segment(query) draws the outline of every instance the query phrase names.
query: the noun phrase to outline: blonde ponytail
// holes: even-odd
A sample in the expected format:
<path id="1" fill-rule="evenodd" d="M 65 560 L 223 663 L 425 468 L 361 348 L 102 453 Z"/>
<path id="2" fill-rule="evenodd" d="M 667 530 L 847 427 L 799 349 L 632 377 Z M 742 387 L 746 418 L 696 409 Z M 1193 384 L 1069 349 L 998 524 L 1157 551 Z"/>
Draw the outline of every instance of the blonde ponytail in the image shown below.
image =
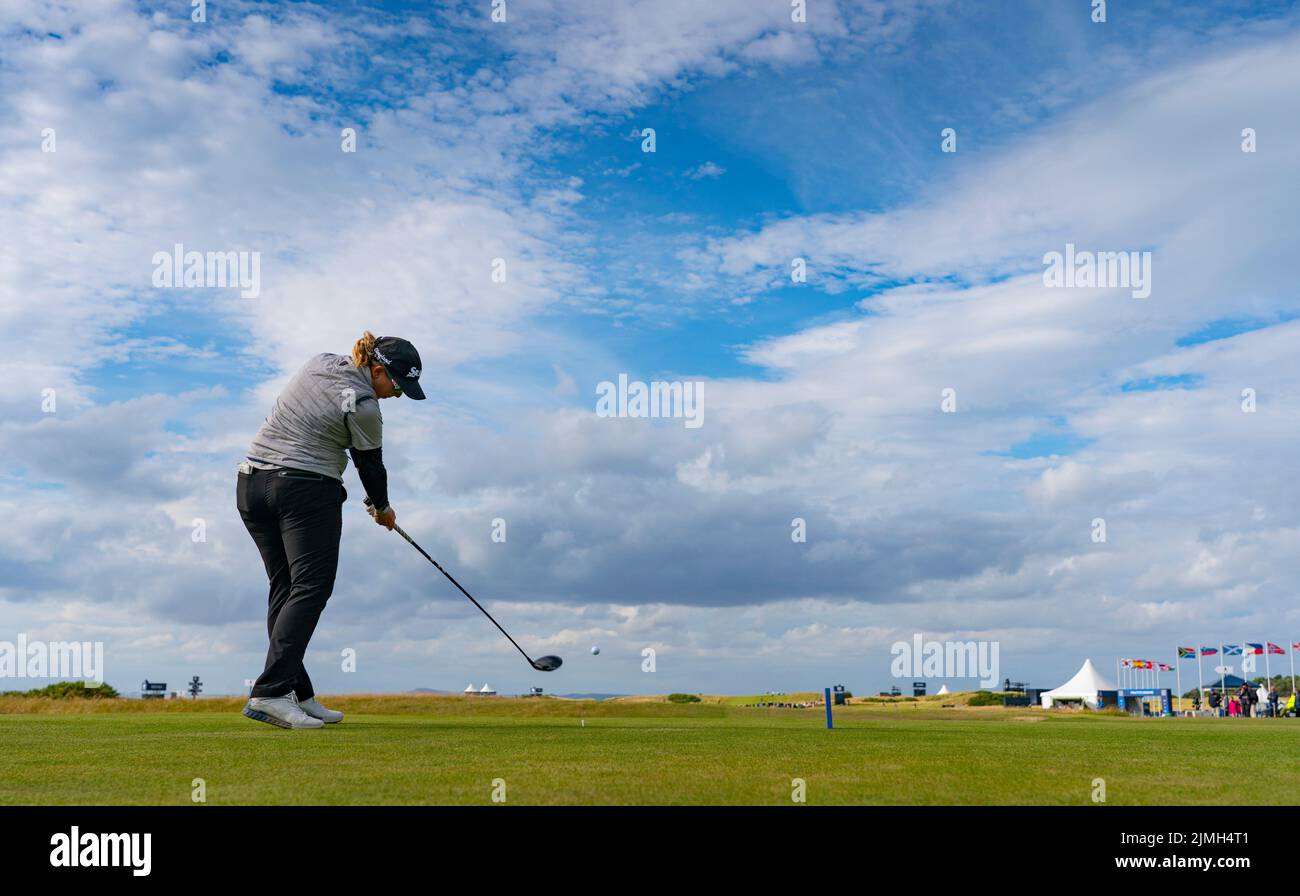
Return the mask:
<path id="1" fill-rule="evenodd" d="M 359 368 L 367 368 L 372 364 L 376 338 L 370 331 L 364 331 L 362 337 L 356 341 L 351 354 L 355 366 Z"/>

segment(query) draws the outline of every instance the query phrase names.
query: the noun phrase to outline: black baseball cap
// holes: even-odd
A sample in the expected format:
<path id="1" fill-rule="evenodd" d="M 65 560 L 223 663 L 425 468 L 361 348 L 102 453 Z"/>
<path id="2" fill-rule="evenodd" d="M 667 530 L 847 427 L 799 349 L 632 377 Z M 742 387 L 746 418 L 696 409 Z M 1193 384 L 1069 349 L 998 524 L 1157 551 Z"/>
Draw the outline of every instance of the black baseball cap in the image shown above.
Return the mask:
<path id="1" fill-rule="evenodd" d="M 421 372 L 422 362 L 416 349 L 409 341 L 396 337 L 383 336 L 376 340 L 373 354 L 375 359 L 382 365 L 395 382 L 402 393 L 416 400 L 422 400 L 426 397 L 418 381 Z"/>

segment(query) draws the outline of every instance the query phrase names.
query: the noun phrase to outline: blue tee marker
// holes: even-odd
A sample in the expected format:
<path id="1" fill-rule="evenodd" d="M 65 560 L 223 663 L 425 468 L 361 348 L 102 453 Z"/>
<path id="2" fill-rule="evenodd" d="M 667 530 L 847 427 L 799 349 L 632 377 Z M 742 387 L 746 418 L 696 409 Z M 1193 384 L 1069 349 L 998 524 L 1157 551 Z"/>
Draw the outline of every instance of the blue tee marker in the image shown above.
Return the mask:
<path id="1" fill-rule="evenodd" d="M 832 711 L 832 701 L 831 690 L 828 686 L 824 691 L 826 711 L 826 726 L 829 730 L 833 728 Z"/>

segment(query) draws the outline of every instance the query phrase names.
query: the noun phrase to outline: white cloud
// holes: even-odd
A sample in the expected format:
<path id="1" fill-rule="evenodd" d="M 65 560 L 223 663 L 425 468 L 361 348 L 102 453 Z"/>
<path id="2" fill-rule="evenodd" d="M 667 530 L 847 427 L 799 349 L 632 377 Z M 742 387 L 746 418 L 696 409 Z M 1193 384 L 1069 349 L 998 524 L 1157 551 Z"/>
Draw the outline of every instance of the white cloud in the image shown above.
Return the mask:
<path id="1" fill-rule="evenodd" d="M 711 161 L 707 161 L 690 170 L 686 174 L 687 177 L 694 180 L 707 179 L 716 179 L 720 177 L 725 173 L 725 169 Z"/>

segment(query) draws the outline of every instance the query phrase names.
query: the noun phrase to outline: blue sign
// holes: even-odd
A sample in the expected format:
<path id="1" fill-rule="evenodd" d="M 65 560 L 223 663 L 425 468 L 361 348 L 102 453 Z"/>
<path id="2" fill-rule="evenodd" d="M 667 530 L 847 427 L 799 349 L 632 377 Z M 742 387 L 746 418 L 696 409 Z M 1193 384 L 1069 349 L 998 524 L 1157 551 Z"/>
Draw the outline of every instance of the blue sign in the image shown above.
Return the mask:
<path id="1" fill-rule="evenodd" d="M 1122 689 L 1117 692 L 1118 708 L 1122 711 L 1126 711 L 1126 697 L 1140 698 L 1149 697 L 1155 697 L 1161 699 L 1161 716 L 1173 716 L 1171 690 L 1167 688 L 1140 688 L 1138 689 Z"/>

